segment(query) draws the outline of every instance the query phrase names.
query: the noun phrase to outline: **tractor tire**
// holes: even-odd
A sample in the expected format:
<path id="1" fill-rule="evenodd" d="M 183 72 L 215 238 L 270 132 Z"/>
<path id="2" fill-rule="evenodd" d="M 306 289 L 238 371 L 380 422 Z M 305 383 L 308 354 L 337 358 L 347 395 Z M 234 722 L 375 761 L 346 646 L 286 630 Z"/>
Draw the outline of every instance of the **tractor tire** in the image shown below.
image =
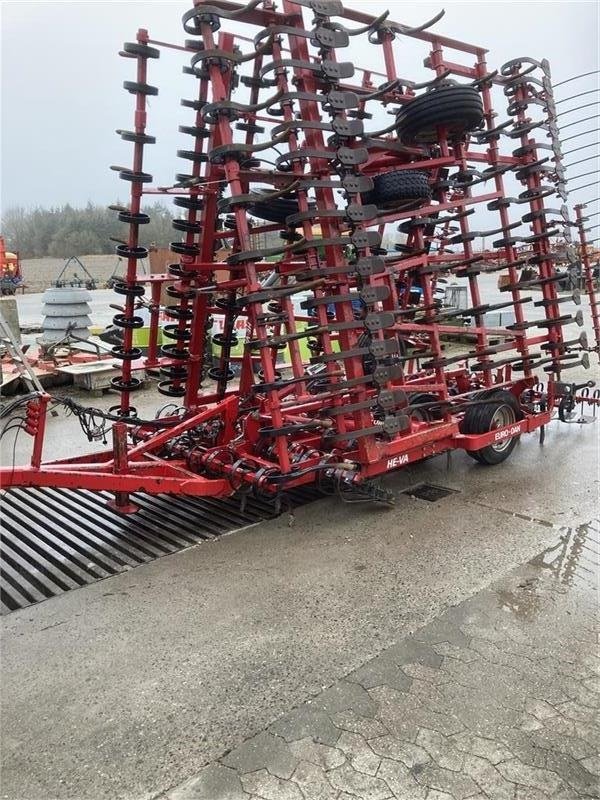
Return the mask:
<path id="1" fill-rule="evenodd" d="M 361 195 L 362 203 L 366 205 L 371 204 L 386 208 L 400 205 L 408 210 L 419 207 L 431 199 L 431 189 L 429 185 L 427 172 L 419 170 L 398 170 L 378 175 L 373 177 L 374 189 Z"/>
<path id="2" fill-rule="evenodd" d="M 274 223 L 278 223 L 285 226 L 286 217 L 299 212 L 298 202 L 294 194 L 291 194 L 287 197 L 282 197 L 270 200 L 258 201 L 248 206 L 248 211 L 250 215 L 259 219 Z M 258 194 L 269 194 L 264 190 L 259 190 Z"/>
<path id="3" fill-rule="evenodd" d="M 419 393 L 409 394 L 408 398 L 410 407 L 417 407 L 410 411 L 410 415 L 411 419 L 421 422 L 429 422 L 443 419 L 443 412 L 440 407 L 418 408 L 418 406 L 441 401 L 437 394 L 424 392 Z"/>
<path id="4" fill-rule="evenodd" d="M 514 395 L 505 390 L 487 390 L 476 395 L 476 399 L 485 399 L 490 401 L 483 404 L 468 407 L 460 425 L 460 432 L 464 434 L 481 434 L 518 421 L 523 416 L 518 402 Z M 466 451 L 470 457 L 484 465 L 495 465 L 501 463 L 509 457 L 517 443 L 519 436 L 505 438 L 497 442 L 475 451 Z"/>
<path id="5" fill-rule="evenodd" d="M 438 142 L 438 127 L 442 126 L 446 128 L 448 140 L 457 140 L 463 138 L 467 133 L 480 127 L 484 120 L 483 106 L 480 94 L 473 87 L 462 85 L 441 86 L 441 87 L 419 96 L 401 108 L 396 119 L 396 128 L 399 140 L 407 144 L 433 144 Z"/>

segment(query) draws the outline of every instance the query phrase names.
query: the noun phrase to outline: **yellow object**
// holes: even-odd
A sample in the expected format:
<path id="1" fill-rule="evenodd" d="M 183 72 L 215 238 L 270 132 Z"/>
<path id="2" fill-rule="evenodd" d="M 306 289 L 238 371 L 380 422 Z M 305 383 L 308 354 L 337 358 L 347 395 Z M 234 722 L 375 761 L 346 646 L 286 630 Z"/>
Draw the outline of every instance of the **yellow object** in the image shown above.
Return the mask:
<path id="1" fill-rule="evenodd" d="M 139 347 L 149 347 L 150 327 L 147 327 L 138 328 L 133 330 L 133 345 Z M 158 328 L 157 343 L 159 345 L 163 344 L 162 328 Z"/>

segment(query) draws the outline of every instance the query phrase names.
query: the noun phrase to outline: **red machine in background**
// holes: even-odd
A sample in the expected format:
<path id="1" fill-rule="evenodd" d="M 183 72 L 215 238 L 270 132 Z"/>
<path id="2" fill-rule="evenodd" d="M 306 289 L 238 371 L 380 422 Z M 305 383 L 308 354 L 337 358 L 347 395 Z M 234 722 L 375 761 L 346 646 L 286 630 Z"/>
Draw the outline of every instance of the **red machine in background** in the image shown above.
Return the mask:
<path id="1" fill-rule="evenodd" d="M 18 288 L 22 288 L 23 282 L 19 253 L 7 252 L 4 237 L 0 236 L 0 291 L 2 296 L 7 296 L 14 295 Z"/>
<path id="2" fill-rule="evenodd" d="M 112 424 L 113 447 L 108 452 L 42 464 L 45 415 L 53 400 L 45 395 L 28 398 L 24 424 L 35 440 L 31 465 L 3 471 L 3 484 L 74 487 L 114 491 L 116 508 L 131 512 L 130 491 L 221 496 L 244 490 L 275 498 L 288 488 L 316 482 L 324 489 L 385 501 L 390 496 L 371 480 L 382 473 L 457 447 L 487 465 L 505 460 L 521 434 L 544 428 L 557 408 L 577 402 L 579 388 L 561 379 L 565 369 L 590 363 L 581 310 L 562 311 L 579 296 L 557 294 L 561 273 L 552 243 L 558 235 L 566 240 L 565 258 L 573 263 L 579 256 L 569 229 L 576 225 L 583 237 L 583 221 L 570 221 L 549 65 L 524 57 L 490 69 L 485 48 L 441 37 L 431 30 L 442 15 L 417 28 L 344 8 L 339 0 L 284 0 L 278 10 L 270 0 L 252 0 L 248 5 L 198 0 L 182 21 L 189 38 L 180 46 L 154 41 L 144 29 L 120 53 L 135 66 L 135 78 L 123 84 L 135 99 L 134 129 L 117 132 L 134 147 L 132 168 L 112 167 L 131 188 L 131 204 L 114 208 L 130 233 L 116 253 L 128 263 L 126 277 L 114 287 L 122 305 L 113 321 L 125 334 L 113 353 L 122 363 L 122 375 L 113 381 L 121 402 L 102 417 Z M 182 213 L 174 222 L 173 261 L 165 275 L 140 276 L 136 265 L 148 252 L 139 244 L 138 229 L 150 220 L 140 208 L 153 178 L 145 169 L 145 150 L 155 140 L 147 131 L 147 99 L 159 92 L 149 81 L 152 62 L 166 46 L 185 53 L 194 96 L 180 101 L 191 118 L 178 129 L 190 143 L 176 154 L 186 164 L 172 188 L 162 190 Z M 151 333 L 146 364 L 161 370 L 158 392 L 171 399 L 154 420 L 141 419 L 133 403 L 140 382 L 131 374 L 143 353 L 133 345 L 133 331 L 145 324 L 137 310 L 150 309 Z M 405 36 L 422 43 L 430 79 L 419 83 L 402 76 L 406 65 L 397 62 Z M 470 304 L 458 310 L 441 307 L 434 293 L 440 275 L 466 279 Z M 509 274 L 499 302 L 486 302 L 481 278 L 501 270 Z M 236 375 L 229 361 L 239 318 L 247 320 L 241 373 Z M 216 313 L 224 316 L 223 331 L 212 339 L 219 351 L 218 364 L 207 363 L 206 339 Z M 375 49 L 384 73 L 355 66 L 357 48 Z M 470 219 L 478 206 L 494 214 L 497 222 L 484 230 L 471 230 Z M 392 253 L 383 248 L 383 232 L 394 224 L 402 236 Z M 89 410 L 65 400 L 90 432 Z M 171 320 L 161 331 L 168 344 L 156 344 L 160 310 Z M 271 246 L 256 247 L 256 234 L 276 235 Z M 492 314 L 512 311 L 510 324 L 494 324 Z M 494 241 L 488 258 L 476 242 L 483 238 Z M 471 345 L 464 345 L 464 317 L 469 317 Z M 164 286 L 170 302 L 161 309 L 160 298 Z M 442 340 L 460 343 L 446 351 Z M 496 95 L 506 107 L 494 111 Z M 216 252 L 230 254 L 215 263 Z"/>

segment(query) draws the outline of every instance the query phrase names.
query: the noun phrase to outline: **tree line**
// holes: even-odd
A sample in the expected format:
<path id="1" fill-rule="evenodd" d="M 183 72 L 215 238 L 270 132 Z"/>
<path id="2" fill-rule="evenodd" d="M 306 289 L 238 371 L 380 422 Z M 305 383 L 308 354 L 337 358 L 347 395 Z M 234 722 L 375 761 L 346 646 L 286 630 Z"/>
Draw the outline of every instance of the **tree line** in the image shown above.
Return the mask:
<path id="1" fill-rule="evenodd" d="M 95 254 L 114 253 L 115 243 L 112 239 L 125 240 L 128 234 L 128 226 L 118 220 L 116 212 L 105 207 L 89 203 L 83 208 L 74 208 L 69 205 L 48 209 L 40 208 L 27 209 L 20 207 L 8 208 L 2 217 L 1 231 L 9 251 L 18 251 L 22 258 L 49 256 L 61 258 Z M 146 246 L 153 243 L 159 246 L 168 246 L 169 242 L 178 238 L 171 226 L 172 215 L 169 209 L 161 203 L 155 203 L 142 209 L 150 216 L 150 224 L 140 226 L 140 243 Z"/>

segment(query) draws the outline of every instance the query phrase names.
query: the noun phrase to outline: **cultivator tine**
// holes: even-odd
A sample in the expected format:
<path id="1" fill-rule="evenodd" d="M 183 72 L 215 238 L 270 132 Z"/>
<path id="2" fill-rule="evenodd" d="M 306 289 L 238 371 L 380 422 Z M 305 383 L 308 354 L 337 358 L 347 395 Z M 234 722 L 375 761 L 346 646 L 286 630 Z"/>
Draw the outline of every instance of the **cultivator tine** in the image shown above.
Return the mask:
<path id="1" fill-rule="evenodd" d="M 592 327 L 594 335 L 594 347 L 590 348 L 595 351 L 600 363 L 600 312 L 598 296 L 598 292 L 595 285 L 595 280 L 592 268 L 590 256 L 590 248 L 586 236 L 586 229 L 584 225 L 590 217 L 595 215 L 584 216 L 582 211 L 586 208 L 585 204 L 579 204 L 575 206 L 576 218 L 576 223 L 580 244 L 580 254 L 586 295 L 590 310 L 592 322 Z"/>

